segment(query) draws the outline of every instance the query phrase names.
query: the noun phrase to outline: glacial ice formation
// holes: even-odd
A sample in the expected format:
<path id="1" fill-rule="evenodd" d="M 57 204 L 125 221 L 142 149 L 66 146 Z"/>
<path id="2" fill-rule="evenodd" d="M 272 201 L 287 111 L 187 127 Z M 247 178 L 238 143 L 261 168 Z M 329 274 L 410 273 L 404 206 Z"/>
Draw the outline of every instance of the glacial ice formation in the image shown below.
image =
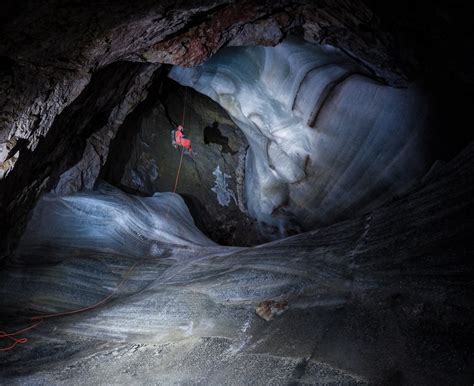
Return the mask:
<path id="1" fill-rule="evenodd" d="M 371 209 L 396 194 L 403 192 L 427 167 L 427 161 L 421 144 L 428 110 L 426 102 L 415 86 L 405 89 L 388 87 L 372 79 L 368 71 L 332 46 L 314 46 L 291 38 L 275 47 L 226 48 L 200 66 L 192 68 L 173 67 L 169 76 L 183 85 L 190 86 L 219 103 L 243 131 L 250 145 L 246 161 L 245 179 L 248 211 L 251 215 L 263 222 L 276 224 L 284 220 L 294 219 L 306 229 L 322 223 L 326 223 Z"/>
<path id="2" fill-rule="evenodd" d="M 22 300 L 37 302 L 33 308 L 41 307 L 42 311 L 53 312 L 66 310 L 99 300 L 104 292 L 113 288 L 119 275 L 123 275 L 124 268 L 137 262 L 146 266 L 144 259 L 153 260 L 171 256 L 166 251 L 173 249 L 180 252 L 174 260 L 183 259 L 197 248 L 211 248 L 217 245 L 197 229 L 184 201 L 179 195 L 171 193 L 156 193 L 151 197 L 130 196 L 103 182 L 96 191 L 86 191 L 70 195 L 47 194 L 40 199 L 12 261 L 15 266 L 33 267 L 34 277 L 27 279 L 20 274 L 0 278 L 3 291 L 14 291 L 18 296 L 13 300 L 8 296 L 1 296 L 0 304 L 3 309 L 14 309 Z M 35 294 L 37 288 L 44 288 L 41 295 Z M 54 273 L 49 272 L 52 265 Z M 84 289 L 84 294 L 78 295 Z M 0 295 L 5 295 L 1 290 Z"/>
<path id="3" fill-rule="evenodd" d="M 472 252 L 474 169 L 474 145 L 448 164 L 439 164 L 405 196 L 363 216 L 253 248 L 221 247 L 206 239 L 196 228 L 182 199 L 171 193 L 144 198 L 132 197 L 106 186 L 98 191 L 63 196 L 49 195 L 41 199 L 21 241 L 14 260 L 0 274 L 0 310 L 4 316 L 2 330 L 14 331 L 28 324 L 27 316 L 72 310 L 96 303 L 112 292 L 137 261 L 136 268 L 109 302 L 87 312 L 66 317 L 46 320 L 34 331 L 24 335 L 32 340 L 3 355 L 0 377 L 14 383 L 37 383 L 44 370 L 56 366 L 52 372 L 61 374 L 67 363 L 88 363 L 78 372 L 64 371 L 75 380 L 97 371 L 96 366 L 118 368 L 118 364 L 146 371 L 149 377 L 163 379 L 177 372 L 178 383 L 208 377 L 216 384 L 224 384 L 235 378 L 240 385 L 260 382 L 289 384 L 301 371 L 301 363 L 305 364 L 305 382 L 312 385 L 321 381 L 321 374 L 310 369 L 328 368 L 342 372 L 351 379 L 345 383 L 386 383 L 379 380 L 394 373 L 410 384 L 425 384 L 435 378 L 448 384 L 462 367 L 468 368 L 470 347 L 465 344 L 472 328 L 469 299 L 473 289 L 469 276 Z M 270 323 L 255 314 L 260 305 L 278 301 L 288 307 Z M 121 369 L 115 373 L 109 370 L 105 379 L 110 383 L 122 383 L 125 376 Z M 121 347 L 131 352 L 124 356 L 110 353 L 110 347 Z M 175 355 L 190 352 L 190 361 L 173 361 Z M 149 350 L 146 359 L 137 354 L 144 349 Z M 28 381 L 20 376 L 26 373 L 35 375 Z M 61 382 L 75 383 L 66 377 Z M 280 368 L 288 370 L 275 376 Z M 43 370 L 34 372 L 35 365 Z"/>
<path id="4" fill-rule="evenodd" d="M 26 231 L 27 237 L 23 238 L 19 248 L 19 254 L 37 244 L 39 239 L 43 243 L 53 242 L 57 244 L 80 249 L 90 246 L 95 250 L 104 248 L 113 253 L 136 255 L 149 254 L 149 246 L 157 243 L 186 246 L 211 246 L 216 245 L 197 229 L 184 201 L 179 195 L 171 193 L 156 193 L 151 197 L 141 197 L 128 195 L 106 183 L 101 183 L 96 191 L 86 191 L 71 195 L 62 196 L 53 194 L 46 195 L 39 201 Z"/>

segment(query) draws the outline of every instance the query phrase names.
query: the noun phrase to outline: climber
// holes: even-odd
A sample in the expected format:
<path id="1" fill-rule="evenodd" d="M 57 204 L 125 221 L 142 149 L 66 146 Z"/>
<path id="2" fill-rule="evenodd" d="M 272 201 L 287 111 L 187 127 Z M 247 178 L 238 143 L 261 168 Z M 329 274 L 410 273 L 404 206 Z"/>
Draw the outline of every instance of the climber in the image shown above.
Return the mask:
<path id="1" fill-rule="evenodd" d="M 184 129 L 182 125 L 179 125 L 176 130 L 172 130 L 172 144 L 176 149 L 179 145 L 180 146 L 185 149 L 190 153 L 192 153 L 192 150 L 191 141 L 189 138 L 185 137 L 183 131 Z"/>

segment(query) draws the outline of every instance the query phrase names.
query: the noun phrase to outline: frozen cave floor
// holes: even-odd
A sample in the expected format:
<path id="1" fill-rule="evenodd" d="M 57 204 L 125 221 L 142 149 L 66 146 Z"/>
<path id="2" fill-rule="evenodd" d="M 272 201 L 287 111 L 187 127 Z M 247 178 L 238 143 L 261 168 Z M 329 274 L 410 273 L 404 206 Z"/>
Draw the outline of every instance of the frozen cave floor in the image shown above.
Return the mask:
<path id="1" fill-rule="evenodd" d="M 110 293 L 130 264 L 146 256 L 111 302 L 90 312 L 45 321 L 27 336 L 31 341 L 1 354 L 0 376 L 3 384 L 308 384 L 323 383 L 354 384 L 457 384 L 472 383 L 473 356 L 472 277 L 474 190 L 474 144 L 447 164 L 439 163 L 409 193 L 362 217 L 253 248 L 220 247 L 205 238 L 194 226 L 181 198 L 167 193 L 150 198 L 134 198 L 108 188 L 101 193 L 83 193 L 65 197 L 45 196 L 40 202 L 14 257 L 0 278 L 1 312 L 12 316 L 63 311 L 92 304 Z M 257 305 L 266 300 L 287 301 L 287 309 L 267 322 L 256 314 Z M 8 332 L 18 328 L 18 321 L 3 326 Z M 130 209 L 128 216 L 123 215 L 124 204 Z M 46 218 L 49 227 L 40 226 Z"/>

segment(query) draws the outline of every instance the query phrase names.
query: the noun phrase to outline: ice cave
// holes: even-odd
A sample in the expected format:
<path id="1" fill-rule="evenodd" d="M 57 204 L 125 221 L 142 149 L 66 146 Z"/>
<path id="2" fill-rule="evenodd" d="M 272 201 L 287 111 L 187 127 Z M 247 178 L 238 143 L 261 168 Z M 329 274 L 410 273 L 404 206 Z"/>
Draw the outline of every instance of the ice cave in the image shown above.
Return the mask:
<path id="1" fill-rule="evenodd" d="M 298 1 L 118 1 L 93 2 L 61 0 L 3 2 L 0 11 L 0 385 L 138 385 L 171 384 L 250 385 L 367 384 L 393 385 L 472 384 L 474 380 L 473 256 L 474 208 L 474 136 L 469 124 L 474 98 L 471 22 L 474 8 L 467 0 L 454 3 L 420 1 L 381 4 L 372 0 Z"/>

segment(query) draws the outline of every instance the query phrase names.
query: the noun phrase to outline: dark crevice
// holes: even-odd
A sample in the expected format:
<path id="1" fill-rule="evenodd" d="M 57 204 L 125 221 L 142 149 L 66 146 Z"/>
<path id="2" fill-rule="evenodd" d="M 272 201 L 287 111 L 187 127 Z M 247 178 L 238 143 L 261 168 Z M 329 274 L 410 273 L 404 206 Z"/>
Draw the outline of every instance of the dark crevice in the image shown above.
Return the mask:
<path id="1" fill-rule="evenodd" d="M 232 155 L 238 153 L 232 149 L 228 143 L 230 138 L 223 136 L 219 128 L 219 123 L 215 121 L 212 124 L 204 128 L 204 143 L 209 144 L 213 143 L 221 146 L 221 153 L 228 153 Z"/>
<path id="2" fill-rule="evenodd" d="M 386 80 L 386 79 L 380 77 L 375 74 L 374 70 L 363 61 L 361 60 L 356 56 L 352 54 L 347 50 L 343 48 L 340 48 L 342 52 L 353 60 L 357 63 L 369 73 L 371 78 L 381 84 L 385 85 L 389 85 L 389 84 Z M 406 88 L 406 87 L 405 83 L 401 88 Z M 392 85 L 392 87 L 396 87 L 396 85 Z"/>
<path id="3" fill-rule="evenodd" d="M 300 92 L 302 86 L 305 82 L 309 75 L 311 75 L 314 71 L 329 67 L 341 65 L 346 64 L 351 64 L 348 62 L 331 63 L 333 62 L 329 63 L 325 63 L 321 65 L 315 66 L 310 69 L 306 72 L 304 76 L 301 80 L 298 86 L 292 106 L 292 111 L 294 111 L 298 100 L 298 96 Z"/>
<path id="4" fill-rule="evenodd" d="M 165 79 L 169 68 L 166 66 L 161 66 L 155 73 L 153 77 L 152 83 L 149 89 L 147 98 L 143 101 L 127 116 L 110 145 L 110 149 L 105 163 L 100 173 L 99 177 L 104 180 L 126 191 L 138 194 L 138 190 L 134 190 L 121 184 L 121 177 L 124 173 L 128 160 L 131 156 L 133 149 L 132 144 L 136 135 L 139 133 L 137 127 L 143 116 L 144 112 L 151 108 L 161 96 L 163 80 Z"/>

